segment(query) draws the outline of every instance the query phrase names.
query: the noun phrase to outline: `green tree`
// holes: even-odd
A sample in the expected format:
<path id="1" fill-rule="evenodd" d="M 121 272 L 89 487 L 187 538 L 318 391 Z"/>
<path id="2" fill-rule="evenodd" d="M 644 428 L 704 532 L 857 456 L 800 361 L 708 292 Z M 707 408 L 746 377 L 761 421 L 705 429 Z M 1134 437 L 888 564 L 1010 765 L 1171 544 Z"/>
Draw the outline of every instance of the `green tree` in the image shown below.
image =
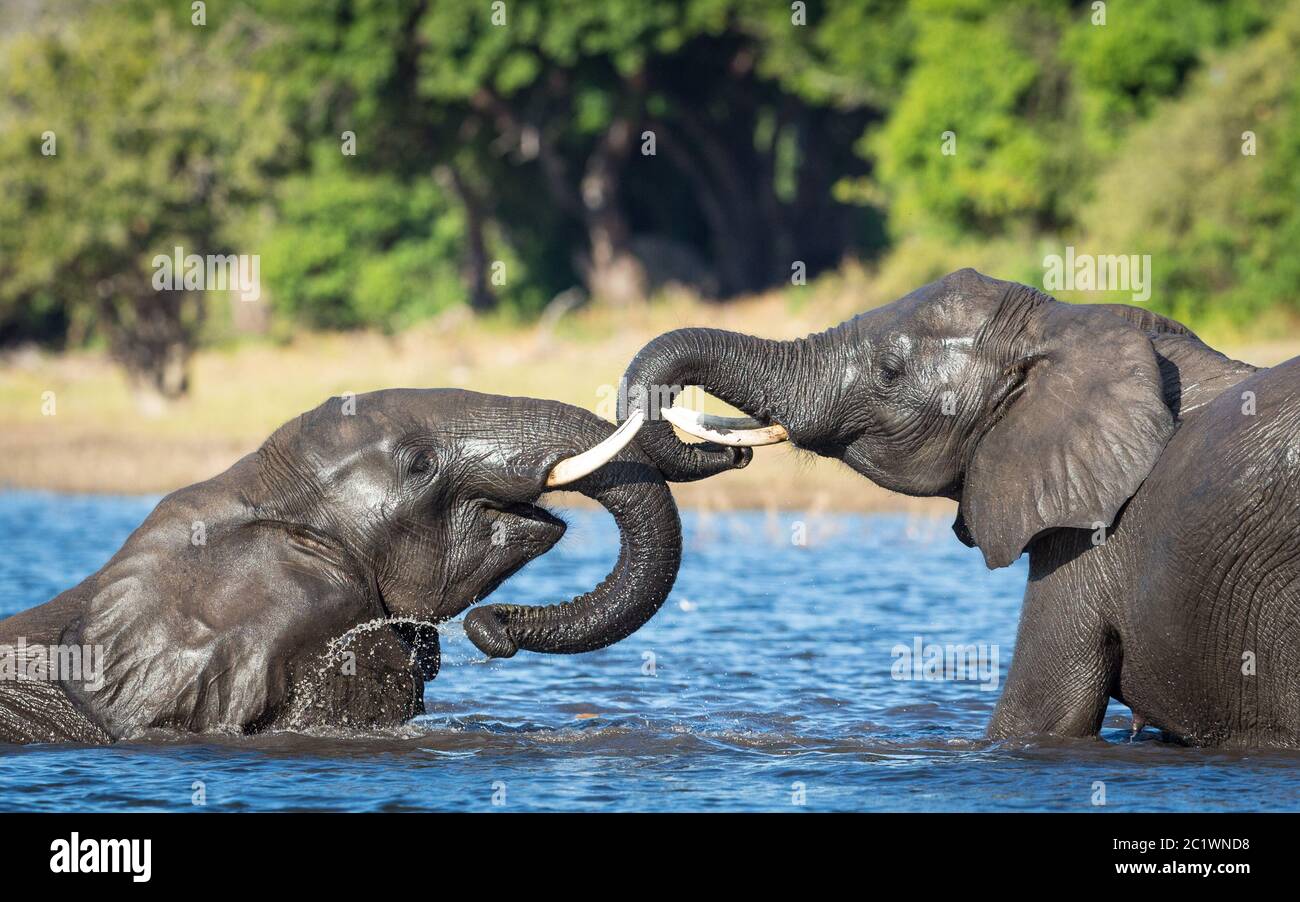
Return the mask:
<path id="1" fill-rule="evenodd" d="M 1109 5 L 1103 25 L 1094 21 L 1092 13 L 1077 16 L 1062 38 L 1060 53 L 1071 66 L 1083 113 L 1082 131 L 1096 147 L 1109 151 L 1129 126 L 1149 115 L 1159 101 L 1179 94 L 1190 74 L 1200 65 L 1207 49 L 1231 43 L 1257 31 L 1266 22 L 1265 7 L 1268 0 L 1224 3 L 1201 0 L 1133 0 Z"/>
<path id="2" fill-rule="evenodd" d="M 1033 3 L 1011 6 L 991 0 L 967 0 L 957 3 L 928 0 L 913 4 L 913 16 L 918 23 L 913 66 L 883 127 L 869 135 L 862 146 L 877 162 L 877 176 L 887 195 L 894 233 L 937 227 L 962 233 L 990 234 L 1017 226 L 1050 227 L 1060 223 L 1065 185 L 1061 158 L 1070 153 L 1063 122 L 1069 110 L 1063 103 L 1065 72 L 1052 51 L 1064 12 L 1060 3 Z"/>
<path id="3" fill-rule="evenodd" d="M 252 61 L 284 87 L 288 120 L 304 140 L 304 153 L 295 163 L 299 175 L 279 188 L 273 228 L 257 222 L 249 233 L 264 237 L 277 260 L 271 260 L 277 305 L 309 324 L 370 324 L 391 327 L 463 299 L 479 312 L 502 306 L 534 311 L 567 283 L 555 271 L 567 269 L 553 217 L 537 203 L 520 212 L 512 197 L 537 191 L 537 185 L 522 184 L 467 104 L 429 96 L 419 73 L 430 51 L 421 24 L 434 12 L 427 3 L 410 0 L 261 0 L 256 7 L 279 41 Z M 311 251 L 294 246 L 308 233 L 324 243 Z M 371 205 L 400 194 L 402 202 Z M 504 282 L 491 276 L 504 265 Z M 345 134 L 353 146 L 344 154 Z M 435 217 L 417 222 L 415 214 Z M 348 259 L 365 254 L 365 263 Z"/>
<path id="4" fill-rule="evenodd" d="M 1132 0 L 1106 4 L 1104 25 L 1085 0 L 848 0 L 798 6 L 766 0 L 537 0 L 504 3 L 415 0 L 253 0 L 236 7 L 209 3 L 207 25 L 193 25 L 189 5 L 149 0 L 67 0 L 74 12 L 21 23 L 0 5 L 0 341 L 104 341 L 140 385 L 166 395 L 183 391 L 188 353 L 212 329 L 204 294 L 152 290 L 151 260 L 178 245 L 193 253 L 256 252 L 280 327 L 396 329 L 455 304 L 533 313 L 578 281 L 605 303 L 641 298 L 674 280 L 722 297 L 785 283 L 801 262 L 808 275 L 895 245 L 919 250 L 927 271 L 971 256 L 1007 260 L 1007 274 L 1031 272 L 1041 244 L 1085 232 L 1110 248 L 1158 251 L 1170 308 L 1205 315 L 1194 299 L 1211 292 L 1244 310 L 1286 304 L 1295 283 L 1297 129 L 1287 13 L 1271 0 Z M 1239 133 L 1256 131 L 1260 153 L 1239 166 Z"/>
<path id="5" fill-rule="evenodd" d="M 1300 311 L 1300 213 L 1294 200 L 1300 196 L 1300 3 L 1292 2 L 1265 34 L 1215 58 L 1208 70 L 1193 78 L 1185 95 L 1159 108 L 1148 124 L 1128 135 L 1112 165 L 1100 176 L 1096 199 L 1080 214 L 1089 245 L 1152 255 L 1156 284 L 1153 306 L 1185 320 L 1242 328 L 1272 310 Z"/>
<path id="6" fill-rule="evenodd" d="M 643 296 L 658 280 L 656 270 L 690 274 L 692 258 L 707 258 L 722 295 L 751 290 L 789 278 L 792 261 L 801 259 L 812 271 L 833 265 L 860 241 L 856 211 L 834 199 L 831 189 L 838 177 L 864 170 L 850 145 L 870 114 L 862 79 L 844 80 L 815 43 L 829 33 L 814 15 L 806 27 L 793 23 L 789 6 L 746 0 L 613 0 L 603 3 L 551 0 L 527 4 L 437 4 L 421 18 L 420 90 L 430 101 L 464 111 L 465 130 L 489 136 L 493 170 L 505 163 L 527 176 L 535 206 L 561 214 L 559 229 L 548 230 L 567 243 L 547 252 L 576 258 L 576 271 L 597 296 L 616 301 Z M 823 60 L 822 77 L 787 77 L 765 61 L 768 52 L 775 57 Z"/>
<path id="7" fill-rule="evenodd" d="M 1207 0 L 1126 0 L 1095 11 L 1090 3 L 1038 0 L 1011 5 L 991 0 L 918 0 L 908 6 L 916 32 L 911 65 L 883 126 L 867 135 L 861 149 L 874 160 L 895 235 L 935 230 L 953 237 L 1050 233 L 1073 227 L 1099 173 L 1127 131 L 1150 116 L 1162 100 L 1177 95 L 1211 50 L 1257 31 L 1267 19 L 1263 0 L 1220 3 Z"/>
<path id="8" fill-rule="evenodd" d="M 73 339 L 102 337 L 140 390 L 172 398 L 186 391 L 188 362 L 206 312 L 202 293 L 153 289 L 153 258 L 178 246 L 197 254 L 229 253 L 224 228 L 235 210 L 261 196 L 268 183 L 266 176 L 288 139 L 275 115 L 275 85 L 262 74 L 238 66 L 225 48 L 255 46 L 264 39 L 250 18 L 238 17 L 204 28 L 165 12 L 151 12 L 152 3 L 126 3 L 92 7 L 72 25 L 44 25 L 12 40 L 0 66 L 0 329 L 68 329 Z"/>

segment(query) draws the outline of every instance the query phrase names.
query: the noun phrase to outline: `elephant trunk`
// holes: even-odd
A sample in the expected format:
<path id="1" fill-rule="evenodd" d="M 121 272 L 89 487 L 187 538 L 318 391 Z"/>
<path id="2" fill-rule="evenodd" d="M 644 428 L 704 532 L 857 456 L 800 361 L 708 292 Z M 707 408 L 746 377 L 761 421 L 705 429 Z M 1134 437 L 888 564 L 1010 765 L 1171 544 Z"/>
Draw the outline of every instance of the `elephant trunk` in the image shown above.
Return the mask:
<path id="1" fill-rule="evenodd" d="M 468 636 L 478 648 L 493 657 L 511 657 L 519 650 L 550 653 L 579 653 L 603 648 L 628 636 L 644 624 L 663 605 L 674 583 L 681 560 L 681 530 L 677 509 L 662 476 L 632 444 L 601 469 L 570 486 L 597 501 L 612 513 L 620 532 L 620 552 L 612 572 L 593 590 L 562 604 L 547 606 L 488 605 L 471 610 L 463 622 Z"/>
<path id="2" fill-rule="evenodd" d="M 775 341 L 717 329 L 689 328 L 665 333 L 645 346 L 632 361 L 623 377 L 628 409 L 620 411 L 620 421 L 639 408 L 646 419 L 637 441 L 668 480 L 680 482 L 699 480 L 729 469 L 747 466 L 752 454 L 749 448 L 728 447 L 708 442 L 689 444 L 681 441 L 659 411 L 670 406 L 686 385 L 696 385 L 760 421 L 788 426 L 798 414 L 793 400 L 803 388 L 813 385 L 817 355 L 813 346 L 820 336 L 792 341 Z"/>

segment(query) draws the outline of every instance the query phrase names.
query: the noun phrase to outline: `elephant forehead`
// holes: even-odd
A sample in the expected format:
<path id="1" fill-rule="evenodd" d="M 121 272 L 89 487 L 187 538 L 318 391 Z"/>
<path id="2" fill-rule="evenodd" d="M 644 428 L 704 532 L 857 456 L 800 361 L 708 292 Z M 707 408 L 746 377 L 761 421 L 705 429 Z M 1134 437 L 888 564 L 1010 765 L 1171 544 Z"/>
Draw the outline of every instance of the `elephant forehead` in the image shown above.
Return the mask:
<path id="1" fill-rule="evenodd" d="M 386 418 L 378 415 L 374 409 L 354 408 L 348 405 L 345 397 L 333 399 L 280 428 L 268 441 L 292 457 L 296 457 L 321 470 L 354 465 L 360 456 L 373 451 L 388 452 L 392 446 L 392 432 Z"/>
<path id="2" fill-rule="evenodd" d="M 536 460 L 539 456 L 540 450 L 537 446 L 521 447 L 517 440 L 508 440 L 505 436 L 488 432 L 476 432 L 460 429 L 455 431 L 455 445 L 466 459 L 499 469 L 510 463 L 526 459 Z"/>
<path id="3" fill-rule="evenodd" d="M 881 351 L 890 349 L 905 355 L 925 349 L 937 341 L 952 349 L 970 345 L 988 319 L 989 312 L 976 310 L 967 300 L 946 294 L 932 297 L 909 296 L 884 307 L 861 315 L 852 321 L 858 343 L 868 351 Z"/>
<path id="4" fill-rule="evenodd" d="M 951 273 L 932 284 L 937 290 L 967 297 L 981 297 L 986 296 L 996 301 L 1012 283 L 985 275 L 970 267 Z"/>
<path id="5" fill-rule="evenodd" d="M 972 269 L 963 269 L 919 289 L 902 300 L 909 301 L 905 314 L 915 320 L 917 327 L 932 335 L 956 337 L 973 335 L 997 309 L 1008 289 L 1015 284 L 986 276 Z"/>
<path id="6" fill-rule="evenodd" d="M 1012 284 L 981 277 L 979 282 L 969 285 L 965 280 L 951 281 L 947 279 L 929 284 L 889 304 L 862 314 L 851 321 L 859 336 L 873 344 L 895 343 L 901 335 L 915 340 L 933 338 L 958 340 L 973 337 L 984 327 L 996 311 L 1007 286 Z"/>
<path id="7" fill-rule="evenodd" d="M 958 340 L 972 337 L 983 327 L 995 310 L 999 297 L 951 290 L 945 290 L 929 297 L 918 298 L 910 313 L 910 324 L 916 333 L 929 337 Z"/>

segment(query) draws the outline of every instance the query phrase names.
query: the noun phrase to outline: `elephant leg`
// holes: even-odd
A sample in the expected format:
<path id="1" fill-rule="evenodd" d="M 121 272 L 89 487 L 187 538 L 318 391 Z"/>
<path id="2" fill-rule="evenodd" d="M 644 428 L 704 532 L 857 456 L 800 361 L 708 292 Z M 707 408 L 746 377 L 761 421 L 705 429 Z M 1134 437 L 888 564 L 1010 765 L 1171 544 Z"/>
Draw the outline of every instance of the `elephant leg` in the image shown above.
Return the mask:
<path id="1" fill-rule="evenodd" d="M 1047 597 L 1032 589 L 1028 591 L 1017 634 L 1016 647 L 1007 682 L 988 730 L 988 736 L 995 739 L 1046 734 L 1071 737 L 1097 736 L 1113 689 L 1117 685 L 1121 656 L 1119 639 L 1096 610 L 1083 610 L 1078 601 Z"/>

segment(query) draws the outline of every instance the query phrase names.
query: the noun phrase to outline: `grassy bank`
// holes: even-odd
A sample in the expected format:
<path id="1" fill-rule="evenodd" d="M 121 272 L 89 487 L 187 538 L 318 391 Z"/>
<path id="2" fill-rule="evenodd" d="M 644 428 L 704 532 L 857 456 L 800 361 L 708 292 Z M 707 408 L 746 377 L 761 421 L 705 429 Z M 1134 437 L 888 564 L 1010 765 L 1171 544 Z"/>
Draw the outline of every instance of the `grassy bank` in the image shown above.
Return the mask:
<path id="1" fill-rule="evenodd" d="M 652 336 L 680 326 L 705 325 L 788 338 L 819 330 L 883 301 L 864 272 L 852 270 L 796 293 L 773 293 L 719 307 L 684 296 L 670 296 L 651 306 L 625 310 L 592 307 L 529 326 L 477 321 L 455 313 L 394 336 L 369 333 L 299 335 L 286 344 L 251 339 L 202 351 L 195 357 L 191 397 L 149 414 L 143 413 L 119 370 L 98 353 L 82 352 L 54 355 L 33 351 L 12 353 L 0 360 L 0 485 L 79 492 L 160 493 L 214 475 L 257 446 L 277 425 L 332 395 L 390 387 L 459 386 L 487 392 L 556 398 L 610 416 L 612 392 L 632 355 Z M 944 511 L 947 502 L 908 499 L 881 490 L 836 465 L 786 447 L 760 449 L 750 468 L 675 489 L 682 505 L 710 510 L 748 509 Z M 1271 364 L 1300 353 L 1300 341 L 1224 346 L 1226 351 L 1256 364 Z M 42 414 L 45 392 L 54 392 L 55 415 Z M 726 412 L 711 398 L 705 409 Z"/>

